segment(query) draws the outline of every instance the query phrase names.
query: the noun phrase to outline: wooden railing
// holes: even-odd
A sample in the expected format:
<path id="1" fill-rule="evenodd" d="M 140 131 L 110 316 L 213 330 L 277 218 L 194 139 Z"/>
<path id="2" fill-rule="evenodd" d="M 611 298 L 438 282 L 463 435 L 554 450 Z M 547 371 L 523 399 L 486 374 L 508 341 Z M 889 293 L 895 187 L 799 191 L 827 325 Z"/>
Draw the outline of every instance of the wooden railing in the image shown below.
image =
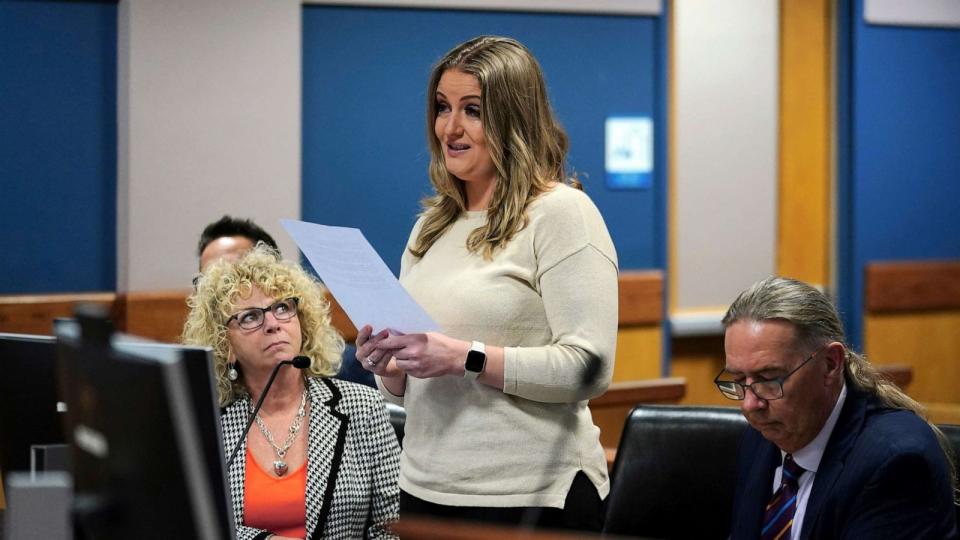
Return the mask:
<path id="1" fill-rule="evenodd" d="M 189 311 L 186 302 L 190 290 L 165 290 L 122 293 L 87 293 L 40 295 L 0 295 L 0 332 L 51 335 L 54 318 L 73 316 L 74 305 L 81 303 L 94 303 L 104 306 L 109 312 L 116 329 L 127 333 L 163 342 L 173 343 L 178 342 Z M 356 330 L 341 308 L 331 297 L 333 323 L 348 341 L 355 340 Z"/>
<path id="2" fill-rule="evenodd" d="M 658 270 L 650 270 L 646 271 L 626 271 L 620 273 L 618 285 L 619 301 L 619 326 L 629 326 L 653 324 L 661 324 L 663 317 L 663 286 L 663 273 Z"/>
<path id="3" fill-rule="evenodd" d="M 116 295 L 112 293 L 83 293 L 79 294 L 21 295 L 13 296 L 0 296 L 0 332 L 46 335 L 51 335 L 53 322 L 56 318 L 69 317 L 73 316 L 74 305 L 81 302 L 102 305 L 112 312 L 116 304 Z"/>
<path id="4" fill-rule="evenodd" d="M 905 261 L 903 262 L 874 262 L 867 264 L 865 272 L 865 311 L 871 313 L 912 312 L 926 310 L 951 309 L 960 309 L 960 261 Z"/>
<path id="5" fill-rule="evenodd" d="M 952 423 L 960 420 L 960 393 L 956 390 L 960 384 L 960 342 L 955 337 L 960 334 L 960 260 L 936 260 L 906 261 L 876 261 L 868 263 L 865 268 L 864 311 L 864 351 L 874 364 L 888 369 L 892 363 L 903 364 L 912 368 L 909 393 L 927 407 L 930 419 L 939 423 Z"/>
<path id="6" fill-rule="evenodd" d="M 177 342 L 189 309 L 185 303 L 190 290 L 159 290 L 153 291 L 118 293 L 111 292 L 37 295 L 0 295 L 0 332 L 50 335 L 54 318 L 72 316 L 74 303 L 92 302 L 106 306 L 113 317 L 115 327 L 124 332 L 165 342 Z M 663 284 L 662 271 L 652 270 L 636 272 L 622 272 L 619 281 L 619 303 L 620 325 L 658 324 L 662 321 Z M 333 324 L 349 343 L 356 339 L 357 330 L 338 303 L 330 296 Z"/>

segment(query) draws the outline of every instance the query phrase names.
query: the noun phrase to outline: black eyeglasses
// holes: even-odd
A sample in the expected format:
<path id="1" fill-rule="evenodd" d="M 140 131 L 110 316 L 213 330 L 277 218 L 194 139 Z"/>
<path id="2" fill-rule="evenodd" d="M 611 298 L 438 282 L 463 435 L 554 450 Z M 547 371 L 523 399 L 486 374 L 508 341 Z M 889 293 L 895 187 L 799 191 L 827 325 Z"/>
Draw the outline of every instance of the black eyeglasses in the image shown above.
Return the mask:
<path id="1" fill-rule="evenodd" d="M 799 370 L 817 355 L 826 348 L 826 346 L 813 353 L 803 361 L 800 365 L 782 377 L 766 380 L 756 381 L 750 384 L 744 384 L 736 381 L 720 380 L 720 377 L 724 375 L 726 367 L 721 371 L 714 380 L 716 386 L 724 396 L 732 400 L 744 400 L 747 388 L 751 390 L 757 398 L 767 401 L 781 399 L 783 396 L 783 385 L 788 378 Z"/>
<path id="2" fill-rule="evenodd" d="M 265 321 L 266 313 L 272 312 L 277 320 L 288 320 L 297 315 L 297 309 L 299 298 L 295 297 L 291 297 L 276 302 L 268 307 L 262 308 L 249 308 L 241 311 L 233 315 L 227 319 L 224 325 L 228 326 L 232 320 L 236 319 L 240 328 L 248 330 L 253 330 L 262 327 Z"/>

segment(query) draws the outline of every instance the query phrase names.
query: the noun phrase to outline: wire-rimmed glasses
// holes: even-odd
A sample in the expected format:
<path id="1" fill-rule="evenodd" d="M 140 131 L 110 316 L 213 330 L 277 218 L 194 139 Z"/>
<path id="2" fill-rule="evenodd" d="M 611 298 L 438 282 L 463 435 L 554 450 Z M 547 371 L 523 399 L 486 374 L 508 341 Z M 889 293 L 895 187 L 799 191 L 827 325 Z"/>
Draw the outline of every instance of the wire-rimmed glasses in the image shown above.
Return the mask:
<path id="1" fill-rule="evenodd" d="M 743 400 L 746 395 L 746 390 L 749 388 L 757 398 L 767 401 L 781 399 L 783 395 L 783 385 L 788 378 L 799 370 L 824 349 L 825 347 L 816 351 L 809 356 L 799 365 L 784 376 L 767 380 L 761 380 L 748 384 L 730 380 L 720 380 L 726 371 L 726 367 L 715 377 L 714 382 L 717 387 L 724 396 L 732 400 Z"/>

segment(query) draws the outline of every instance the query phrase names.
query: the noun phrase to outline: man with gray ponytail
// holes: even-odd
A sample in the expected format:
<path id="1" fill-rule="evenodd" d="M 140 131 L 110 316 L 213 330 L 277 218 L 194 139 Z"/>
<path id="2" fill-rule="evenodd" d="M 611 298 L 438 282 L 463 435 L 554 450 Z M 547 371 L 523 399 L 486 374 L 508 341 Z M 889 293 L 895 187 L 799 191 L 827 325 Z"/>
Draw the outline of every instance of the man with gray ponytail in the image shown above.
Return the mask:
<path id="1" fill-rule="evenodd" d="M 725 397 L 741 401 L 741 408 L 750 425 L 740 445 L 731 539 L 869 538 L 958 539 L 954 499 L 954 462 L 942 433 L 923 419 L 921 406 L 879 375 L 866 359 L 847 348 L 837 310 L 827 295 L 800 281 L 772 276 L 753 285 L 738 296 L 724 316 L 726 365 L 714 382 Z"/>

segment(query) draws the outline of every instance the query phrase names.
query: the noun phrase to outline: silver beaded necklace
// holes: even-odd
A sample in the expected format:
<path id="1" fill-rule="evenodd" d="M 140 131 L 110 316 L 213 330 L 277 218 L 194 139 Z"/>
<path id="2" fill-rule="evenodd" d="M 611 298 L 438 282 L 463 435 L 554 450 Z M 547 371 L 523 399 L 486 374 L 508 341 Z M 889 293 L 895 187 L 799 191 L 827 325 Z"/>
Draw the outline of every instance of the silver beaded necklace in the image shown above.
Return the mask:
<path id="1" fill-rule="evenodd" d="M 260 431 L 274 449 L 276 454 L 277 458 L 273 463 L 274 470 L 277 476 L 284 476 L 288 470 L 288 466 L 283 457 L 293 444 L 302 426 L 302 422 L 305 415 L 305 410 L 307 395 L 307 391 L 305 387 L 302 396 L 298 411 L 288 431 L 288 435 L 282 447 L 278 446 L 272 434 L 266 426 L 258 412 L 255 419 Z"/>

